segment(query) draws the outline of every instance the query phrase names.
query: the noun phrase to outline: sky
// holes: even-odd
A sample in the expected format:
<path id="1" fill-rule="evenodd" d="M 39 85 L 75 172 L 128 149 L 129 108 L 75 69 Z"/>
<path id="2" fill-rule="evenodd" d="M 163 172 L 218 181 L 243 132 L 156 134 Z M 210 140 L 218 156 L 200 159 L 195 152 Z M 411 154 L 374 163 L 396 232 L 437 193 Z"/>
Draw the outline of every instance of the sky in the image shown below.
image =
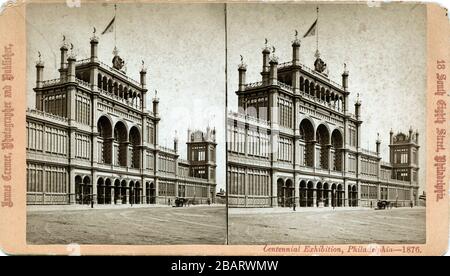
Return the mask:
<path id="1" fill-rule="evenodd" d="M 117 9 L 116 25 L 118 54 L 126 61 L 127 75 L 138 81 L 142 59 L 147 67 L 148 109 L 152 108 L 151 102 L 154 95 L 154 89 L 158 90 L 160 120 L 159 129 L 160 145 L 173 148 L 173 139 L 176 131 L 179 138 L 180 157 L 186 159 L 187 128 L 206 130 L 206 127 L 216 128 L 217 150 L 217 192 L 221 188 L 225 188 L 225 138 L 224 134 L 225 94 L 225 31 L 223 5 L 195 4 L 186 5 L 172 4 L 118 4 Z M 35 85 L 35 63 L 38 58 L 38 50 L 42 55 L 42 59 L 45 63 L 44 78 L 51 79 L 59 77 L 60 49 L 63 34 L 73 44 L 78 60 L 90 57 L 90 39 L 95 25 L 99 38 L 98 55 L 100 60 L 111 65 L 114 42 L 114 33 L 99 35 L 114 17 L 114 4 L 81 4 L 80 8 L 70 8 L 64 4 L 38 5 L 30 4 L 26 10 L 28 49 L 27 61 L 28 107 L 35 107 L 35 95 L 32 89 Z"/>
<path id="2" fill-rule="evenodd" d="M 160 99 L 160 145 L 172 147 L 175 130 L 179 138 L 181 158 L 186 158 L 187 128 L 205 129 L 208 125 L 217 129 L 217 170 L 218 190 L 225 187 L 225 145 L 224 108 L 226 94 L 228 109 L 237 110 L 237 97 L 238 73 L 237 68 L 242 54 L 247 65 L 247 82 L 259 81 L 262 62 L 262 50 L 265 38 L 274 46 L 280 63 L 291 60 L 292 51 L 291 44 L 296 29 L 302 37 L 316 18 L 316 4 L 227 4 L 227 41 L 225 41 L 225 16 L 223 4 L 141 4 L 118 4 L 116 22 L 117 46 L 127 65 L 127 75 L 138 81 L 142 59 L 148 68 L 147 79 L 149 109 L 155 88 Z M 322 58 L 327 64 L 330 78 L 340 84 L 344 62 L 349 70 L 350 112 L 354 113 L 353 105 L 359 92 L 362 103 L 362 147 L 374 151 L 376 136 L 380 134 L 383 160 L 388 161 L 389 130 L 408 132 L 410 126 L 419 131 L 421 148 L 419 154 L 420 171 L 419 182 L 424 188 L 426 143 L 425 136 L 426 48 L 426 11 L 424 6 L 409 4 L 382 4 L 373 8 L 363 4 L 319 5 L 319 48 Z M 27 9 L 28 67 L 28 106 L 34 107 L 35 62 L 39 50 L 45 63 L 44 78 L 49 79 L 58 78 L 59 50 L 63 34 L 73 43 L 79 59 L 89 58 L 89 42 L 94 25 L 99 35 L 114 16 L 114 6 L 110 4 L 81 4 L 80 8 L 71 8 L 63 4 L 36 5 L 30 4 Z M 301 63 L 313 68 L 316 41 L 314 37 L 301 39 L 300 57 Z M 99 37 L 99 58 L 107 64 L 111 63 L 114 40 L 113 32 Z M 225 45 L 227 49 L 228 69 L 225 76 Z"/>
<path id="3" fill-rule="evenodd" d="M 336 82 L 341 83 L 344 62 L 349 70 L 349 112 L 354 113 L 354 104 L 358 92 L 362 103 L 361 112 L 363 121 L 361 142 L 363 148 L 375 151 L 375 143 L 378 132 L 382 141 L 381 148 L 383 160 L 389 162 L 389 131 L 408 133 L 410 126 L 419 131 L 419 163 L 420 167 L 419 180 L 421 191 L 425 186 L 425 161 L 426 143 L 425 139 L 426 61 L 426 11 L 424 5 L 400 4 L 382 4 L 378 7 L 370 7 L 365 4 L 350 4 L 319 5 L 319 18 L 318 22 L 319 48 L 322 58 L 327 64 L 330 78 Z M 238 104 L 235 92 L 238 87 L 238 66 L 242 54 L 247 65 L 247 83 L 261 81 L 262 53 L 266 37 L 270 46 L 274 45 L 280 63 L 292 60 L 292 42 L 296 29 L 301 39 L 300 62 L 313 69 L 316 37 L 302 38 L 316 18 L 316 5 L 304 4 L 232 4 L 227 6 L 228 67 L 227 92 L 228 109 L 236 111 Z"/>

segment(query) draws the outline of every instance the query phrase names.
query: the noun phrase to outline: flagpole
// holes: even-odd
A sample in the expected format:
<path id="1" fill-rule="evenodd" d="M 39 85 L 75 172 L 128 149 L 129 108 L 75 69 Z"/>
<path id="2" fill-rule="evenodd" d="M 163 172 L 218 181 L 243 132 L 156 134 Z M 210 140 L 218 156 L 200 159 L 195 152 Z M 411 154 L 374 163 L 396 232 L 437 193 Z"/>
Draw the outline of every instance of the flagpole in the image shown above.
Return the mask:
<path id="1" fill-rule="evenodd" d="M 116 44 L 116 35 L 117 29 L 117 24 L 115 24 L 116 26 L 114 26 L 114 41 L 115 49 L 117 45 Z M 117 21 L 116 13 L 117 9 L 117 4 L 114 4 L 114 9 L 115 7 L 114 14 L 115 21 Z"/>
<path id="2" fill-rule="evenodd" d="M 319 38 L 319 24 L 318 20 L 319 14 L 319 9 L 317 5 L 316 10 L 316 23 L 317 21 L 316 25 L 317 24 L 316 28 L 317 26 L 316 42 L 316 52 L 318 52 Z"/>

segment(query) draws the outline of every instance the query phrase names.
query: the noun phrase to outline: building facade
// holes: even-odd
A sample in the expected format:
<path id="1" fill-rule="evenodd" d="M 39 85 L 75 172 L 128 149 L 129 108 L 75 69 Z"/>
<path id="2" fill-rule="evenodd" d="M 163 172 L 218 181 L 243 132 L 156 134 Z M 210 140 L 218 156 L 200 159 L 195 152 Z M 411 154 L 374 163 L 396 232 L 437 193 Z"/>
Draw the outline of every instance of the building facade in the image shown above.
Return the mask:
<path id="1" fill-rule="evenodd" d="M 377 200 L 388 200 L 399 206 L 406 206 L 417 203 L 418 191 L 418 165 L 419 133 L 410 129 L 408 134 L 390 132 L 390 162 L 382 162 L 380 155 L 381 141 L 377 139 L 375 152 L 361 148 L 362 122 L 360 97 L 354 105 L 354 114 L 350 113 L 349 107 L 348 72 L 344 66 L 341 85 L 328 78 L 326 64 L 317 52 L 313 70 L 300 63 L 300 40 L 296 37 L 292 44 L 292 61 L 279 64 L 277 58 L 266 45 L 262 52 L 263 63 L 260 82 L 246 83 L 246 73 L 247 67 L 242 60 L 239 66 L 238 112 L 229 112 L 227 119 L 227 167 L 228 207 L 288 207 L 294 205 L 303 207 L 376 206 Z"/>
<path id="2" fill-rule="evenodd" d="M 176 197 L 186 198 L 196 203 L 205 203 L 214 202 L 216 185 L 216 154 L 215 129 L 189 131 L 187 139 L 187 160 L 180 160 L 178 150 L 178 138 L 174 138 L 174 149 L 159 146 L 158 131 L 160 118 L 158 111 L 159 100 L 156 95 L 152 102 L 152 111 L 148 110 L 147 103 L 146 68 L 142 66 L 139 83 L 128 76 L 123 69 L 124 63 L 115 48 L 112 67 L 100 61 L 97 56 L 98 46 L 98 38 L 94 35 L 90 41 L 90 58 L 77 61 L 65 41 L 60 49 L 61 59 L 58 79 L 44 80 L 44 64 L 40 59 L 36 66 L 36 109 L 28 109 L 26 115 L 27 143 L 27 204 L 82 204 L 94 202 L 100 204 L 173 204 Z"/>

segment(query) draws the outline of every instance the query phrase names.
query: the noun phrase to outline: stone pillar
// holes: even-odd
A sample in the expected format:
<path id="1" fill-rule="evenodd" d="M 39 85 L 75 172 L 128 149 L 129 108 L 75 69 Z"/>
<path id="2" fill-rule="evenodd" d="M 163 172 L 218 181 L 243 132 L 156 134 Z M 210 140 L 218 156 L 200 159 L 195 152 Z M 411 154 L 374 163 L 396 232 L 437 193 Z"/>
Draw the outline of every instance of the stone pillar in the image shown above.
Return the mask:
<path id="1" fill-rule="evenodd" d="M 331 207 L 332 205 L 332 200 L 331 202 L 332 194 L 330 189 L 326 190 L 326 192 L 328 197 L 327 198 L 327 203 L 328 207 Z"/>
<path id="2" fill-rule="evenodd" d="M 313 191 L 313 206 L 311 207 L 317 207 L 317 189 L 314 188 Z"/>
<path id="3" fill-rule="evenodd" d="M 343 195 L 344 194 L 342 198 L 343 198 L 344 206 L 344 207 L 348 207 L 349 205 L 349 201 L 347 197 L 348 195 L 348 186 L 346 182 L 344 180 L 344 189 L 343 193 L 344 191 Z"/>
<path id="4" fill-rule="evenodd" d="M 40 61 L 36 64 L 36 88 L 40 88 L 42 87 L 43 77 L 44 67 L 44 63 Z"/>
<path id="5" fill-rule="evenodd" d="M 239 72 L 239 87 L 238 89 L 240 92 L 245 91 L 246 81 L 246 65 L 242 63 L 239 66 L 238 70 Z"/>
<path id="6" fill-rule="evenodd" d="M 95 172 L 91 175 L 92 193 L 92 199 L 94 202 L 94 204 L 97 204 L 98 202 L 98 195 L 97 178 L 97 173 Z M 103 192 L 103 199 L 104 197 L 104 190 Z"/>
<path id="7" fill-rule="evenodd" d="M 278 195 L 277 184 L 277 180 L 274 174 L 272 174 L 272 203 L 272 207 L 277 207 L 278 205 Z"/>

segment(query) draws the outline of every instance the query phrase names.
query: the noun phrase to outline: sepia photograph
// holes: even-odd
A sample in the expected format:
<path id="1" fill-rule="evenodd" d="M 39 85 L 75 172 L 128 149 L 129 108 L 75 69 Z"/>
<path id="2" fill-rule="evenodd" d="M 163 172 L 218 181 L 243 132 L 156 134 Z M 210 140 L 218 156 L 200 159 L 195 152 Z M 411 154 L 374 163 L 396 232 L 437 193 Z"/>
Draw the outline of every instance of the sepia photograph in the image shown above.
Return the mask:
<path id="1" fill-rule="evenodd" d="M 229 218 L 228 244 L 318 244 L 425 243 L 425 160 L 426 144 L 425 125 L 426 79 L 426 10 L 423 4 L 380 4 L 375 8 L 365 4 L 281 5 L 235 4 L 227 6 L 228 91 L 227 110 L 227 171 Z"/>
<path id="2" fill-rule="evenodd" d="M 368 255 L 445 255 L 449 238 L 448 155 L 450 147 L 448 116 L 449 23 L 447 10 L 438 4 L 405 2 L 291 1 L 221 1 L 87 0 L 30 1 L 0 3 L 0 255 L 136 255 L 167 256 L 158 265 L 172 271 L 264 270 L 279 263 L 242 258 L 234 262 L 231 256 Z M 213 255 L 231 259 L 198 260 L 190 261 L 181 257 Z"/>
<path id="3" fill-rule="evenodd" d="M 83 4 L 79 7 L 71 8 L 64 4 L 27 4 L 27 105 L 26 118 L 27 146 L 27 243 L 35 244 L 226 244 L 225 158 L 224 128 L 225 84 L 225 51 L 223 5 L 203 4 Z"/>

